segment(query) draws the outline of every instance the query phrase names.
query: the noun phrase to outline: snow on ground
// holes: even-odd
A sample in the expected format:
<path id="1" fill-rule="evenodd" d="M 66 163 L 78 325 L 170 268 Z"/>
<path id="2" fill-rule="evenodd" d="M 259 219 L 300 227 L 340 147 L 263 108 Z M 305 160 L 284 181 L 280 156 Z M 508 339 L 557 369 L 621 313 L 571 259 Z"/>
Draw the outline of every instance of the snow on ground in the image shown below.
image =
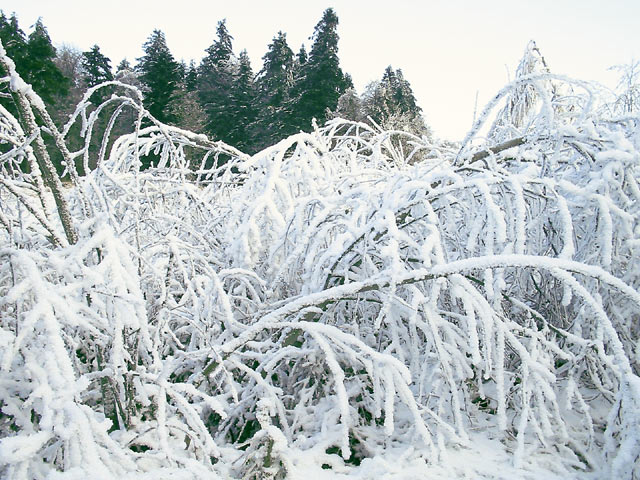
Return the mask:
<path id="1" fill-rule="evenodd" d="M 138 114 L 138 128 L 98 153 L 97 167 L 81 178 L 71 172 L 72 187 L 61 189 L 46 174 L 51 168 L 38 153 L 40 111 L 25 133 L 7 111 L 0 111 L 0 135 L 14 144 L 0 159 L 0 476 L 12 479 L 139 478 L 378 478 L 383 479 L 640 478 L 640 294 L 640 117 L 604 114 L 590 85 L 535 70 L 535 58 L 527 58 L 517 79 L 502 90 L 461 145 L 455 148 L 399 132 L 379 131 L 363 124 L 336 120 L 313 132 L 297 134 L 251 157 L 225 145 L 170 126 L 154 123 L 133 94 L 112 97 Z M 97 128 L 91 104 L 84 101 L 70 121 L 86 121 L 87 133 Z M 26 108 L 43 109 L 41 104 L 19 88 Z M 53 126 L 46 125 L 61 144 L 70 140 Z M 139 169 L 144 156 L 153 158 L 153 168 Z M 94 150 L 84 149 L 68 154 L 79 160 Z M 30 175 L 17 168 L 22 160 L 31 163 Z M 475 134 L 487 126 L 487 139 Z"/>

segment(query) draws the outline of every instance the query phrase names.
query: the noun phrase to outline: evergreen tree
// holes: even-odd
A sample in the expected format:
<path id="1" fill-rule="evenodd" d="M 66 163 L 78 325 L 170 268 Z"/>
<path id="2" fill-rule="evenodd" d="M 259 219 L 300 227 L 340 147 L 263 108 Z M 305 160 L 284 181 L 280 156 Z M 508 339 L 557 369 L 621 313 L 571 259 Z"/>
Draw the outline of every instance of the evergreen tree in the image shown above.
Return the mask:
<path id="1" fill-rule="evenodd" d="M 304 44 L 302 44 L 300 49 L 297 55 L 296 56 L 296 66 L 298 67 L 302 67 L 307 63 L 308 59 L 308 55 Z"/>
<path id="2" fill-rule="evenodd" d="M 398 130 L 404 130 L 419 135 L 430 135 L 430 131 L 422 116 L 422 109 L 418 106 L 410 85 L 400 69 L 395 70 L 389 65 L 385 70 L 381 81 L 370 84 L 362 99 L 362 120 L 370 118 L 378 125 L 385 129 Z"/>
<path id="3" fill-rule="evenodd" d="M 0 38 L 6 52 L 13 60 L 16 65 L 16 69 L 21 76 L 26 74 L 24 61 L 27 54 L 27 43 L 25 34 L 19 27 L 17 18 L 14 13 L 10 18 L 6 17 L 2 11 L 0 11 Z"/>
<path id="4" fill-rule="evenodd" d="M 187 91 L 196 91 L 198 84 L 198 69 L 193 60 L 191 60 L 188 67 L 186 69 L 184 77 L 184 83 Z"/>
<path id="5" fill-rule="evenodd" d="M 238 58 L 238 64 L 231 93 L 231 112 L 234 122 L 230 134 L 230 138 L 232 145 L 244 152 L 253 153 L 256 149 L 256 144 L 255 127 L 258 114 L 257 94 L 254 80 L 254 76 L 247 51 L 243 49 Z"/>
<path id="6" fill-rule="evenodd" d="M 363 108 L 362 101 L 358 96 L 354 88 L 349 88 L 339 99 L 336 111 L 333 116 L 352 121 L 364 121 L 366 120 Z"/>
<path id="7" fill-rule="evenodd" d="M 290 92 L 293 84 L 294 64 L 294 55 L 287 43 L 286 34 L 280 31 L 273 39 L 266 53 L 263 57 L 263 68 L 258 74 L 256 79 L 261 111 L 258 127 L 260 139 L 258 148 L 263 148 L 289 135 L 295 131 L 295 127 L 293 123 L 290 105 Z"/>
<path id="8" fill-rule="evenodd" d="M 107 81 L 113 80 L 113 75 L 111 71 L 110 59 L 102 54 L 98 45 L 94 45 L 90 50 L 82 53 L 82 65 L 83 73 L 82 75 L 85 86 L 89 88 Z M 103 88 L 93 94 L 91 99 L 94 103 L 98 104 L 108 97 L 113 90 Z"/>
<path id="9" fill-rule="evenodd" d="M 56 101 L 68 93 L 71 82 L 65 77 L 56 64 L 56 50 L 53 46 L 46 29 L 39 18 L 35 24 L 32 31 L 26 39 L 24 33 L 19 27 L 17 18 L 14 13 L 9 20 L 0 11 L 0 37 L 5 49 L 16 65 L 16 69 L 25 82 L 31 85 L 34 91 L 40 96 L 47 106 L 52 118 L 58 119 L 62 116 L 58 112 Z M 4 90 L 0 96 L 0 103 L 14 115 L 18 116 L 18 111 L 6 83 L 0 86 Z M 51 155 L 51 160 L 58 170 L 62 169 L 60 155 Z M 50 136 L 44 134 L 44 141 L 48 144 L 54 142 Z M 0 77 L 7 73 L 0 67 Z M 28 165 L 24 165 L 24 169 L 28 169 Z M 0 151 L 4 150 L 0 146 Z"/>
<path id="10" fill-rule="evenodd" d="M 353 86 L 350 77 L 344 74 L 339 65 L 338 48 L 339 37 L 337 33 L 338 18 L 333 9 L 329 8 L 324 13 L 322 18 L 314 29 L 313 44 L 308 59 L 301 70 L 300 95 L 298 102 L 297 126 L 305 130 L 309 130 L 313 117 L 321 124 L 326 120 L 329 111 L 334 111 L 341 95 L 349 88 Z"/>
<path id="11" fill-rule="evenodd" d="M 69 82 L 56 65 L 56 50 L 53 46 L 45 27 L 39 18 L 31 34 L 26 38 L 24 33 L 20 28 L 15 14 L 8 18 L 0 11 L 0 37 L 5 49 L 16 65 L 16 70 L 26 82 L 30 84 L 36 93 L 40 95 L 47 105 L 51 107 L 57 97 L 66 93 L 69 87 Z M 12 112 L 16 113 L 15 108 L 10 100 L 5 100 L 2 104 Z M 0 71 L 0 75 L 4 75 L 4 72 Z"/>
<path id="12" fill-rule="evenodd" d="M 23 78 L 27 77 L 26 65 L 25 60 L 27 53 L 27 42 L 24 32 L 19 28 L 18 21 L 14 13 L 9 19 L 0 10 L 0 39 L 6 52 L 13 60 L 16 66 L 16 70 Z M 0 85 L 2 92 L 0 96 L 0 103 L 14 115 L 17 115 L 17 110 L 14 104 L 8 89 L 8 83 Z M 4 76 L 6 73 L 2 67 L 0 67 L 0 76 Z"/>
<path id="13" fill-rule="evenodd" d="M 101 83 L 108 81 L 113 80 L 113 75 L 111 71 L 110 59 L 101 53 L 98 45 L 94 45 L 90 50 L 82 53 L 82 57 L 83 77 L 88 87 L 92 87 Z"/>
<path id="14" fill-rule="evenodd" d="M 143 46 L 145 55 L 137 60 L 136 70 L 139 74 L 139 78 L 143 85 L 145 97 L 145 106 L 154 117 L 162 122 L 168 123 L 174 120 L 167 107 L 173 98 L 180 82 L 179 66 L 167 46 L 164 33 L 156 28 Z"/>
<path id="15" fill-rule="evenodd" d="M 24 68 L 28 72 L 25 79 L 47 104 L 53 105 L 55 100 L 55 96 L 59 94 L 64 94 L 68 91 L 69 83 L 62 73 L 55 64 L 56 50 L 53 46 L 50 38 L 45 27 L 39 18 L 28 38 L 26 51 L 27 55 L 23 60 L 26 64 Z"/>
<path id="16" fill-rule="evenodd" d="M 218 24 L 216 32 L 218 37 L 211 46 L 206 49 L 207 55 L 202 61 L 198 70 L 198 96 L 201 104 L 206 114 L 206 131 L 213 139 L 230 142 L 234 119 L 229 107 L 234 78 L 234 70 L 235 66 L 232 45 L 233 38 L 229 33 L 226 27 L 226 21 L 222 20 Z"/>
<path id="17" fill-rule="evenodd" d="M 195 132 L 201 133 L 205 131 L 206 121 L 206 115 L 198 99 L 197 84 L 198 80 L 197 73 L 197 68 L 193 59 L 188 66 L 182 61 L 180 69 L 182 76 L 177 92 L 169 107 L 170 110 L 175 119 L 175 123 L 182 128 Z"/>
<path id="18" fill-rule="evenodd" d="M 129 61 L 125 58 L 117 65 L 116 70 L 116 78 L 120 72 L 127 71 L 131 71 L 133 70 L 131 65 Z"/>
<path id="19" fill-rule="evenodd" d="M 142 87 L 139 76 L 135 69 L 125 57 L 118 65 L 116 68 L 114 79 L 120 82 L 142 89 Z"/>

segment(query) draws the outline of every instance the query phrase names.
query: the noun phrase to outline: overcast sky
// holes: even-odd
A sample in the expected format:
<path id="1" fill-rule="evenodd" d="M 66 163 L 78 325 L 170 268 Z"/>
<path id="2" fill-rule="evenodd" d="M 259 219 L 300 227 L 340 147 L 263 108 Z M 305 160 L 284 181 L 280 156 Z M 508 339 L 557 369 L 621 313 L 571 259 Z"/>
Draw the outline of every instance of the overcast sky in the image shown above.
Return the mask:
<path id="1" fill-rule="evenodd" d="M 214 41 L 217 22 L 225 17 L 234 42 L 235 53 L 247 48 L 255 71 L 259 70 L 262 58 L 273 36 L 280 30 L 286 32 L 289 44 L 296 53 L 303 42 L 309 50 L 312 31 L 326 7 L 333 7 L 339 18 L 341 68 L 351 74 L 360 94 L 367 83 L 380 78 L 387 64 L 402 69 L 424 111 L 428 123 L 438 136 L 455 140 L 462 138 L 472 123 L 476 94 L 479 110 L 512 76 L 528 41 L 534 39 L 553 72 L 587 80 L 595 80 L 611 87 L 615 86 L 616 76 L 608 67 L 640 59 L 640 0 L 444 0 L 440 1 L 376 0 L 337 0 L 331 3 L 313 0 L 228 1 L 202 0 L 191 1 L 145 0 L 2 0 L 0 7 L 6 14 L 16 12 L 21 27 L 27 34 L 38 17 L 42 17 L 54 44 L 71 44 L 85 51 L 96 43 L 115 66 L 125 57 L 133 62 L 142 55 L 142 45 L 155 28 L 162 30 L 166 35 L 168 45 L 176 59 L 201 61 L 205 49 Z"/>

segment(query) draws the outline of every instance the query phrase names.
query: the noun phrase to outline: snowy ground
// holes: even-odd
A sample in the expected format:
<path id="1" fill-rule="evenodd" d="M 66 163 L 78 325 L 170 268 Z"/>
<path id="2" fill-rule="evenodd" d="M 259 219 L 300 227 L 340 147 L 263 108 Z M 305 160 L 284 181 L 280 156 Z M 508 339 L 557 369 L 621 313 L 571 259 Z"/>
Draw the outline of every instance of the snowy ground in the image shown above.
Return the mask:
<path id="1" fill-rule="evenodd" d="M 591 86 L 535 70 L 536 58 L 525 56 L 519 76 L 487 107 L 464 142 L 455 148 L 399 132 L 383 132 L 363 124 L 336 120 L 313 132 L 297 134 L 251 157 L 205 137 L 153 122 L 130 86 L 108 101 L 131 108 L 152 125 L 117 139 L 108 149 L 75 151 L 76 160 L 96 155 L 97 168 L 80 178 L 69 166 L 72 187 L 63 188 L 45 157 L 38 122 L 44 122 L 64 156 L 67 137 L 48 121 L 43 104 L 17 76 L 0 48 L 0 58 L 23 105 L 27 132 L 7 111 L 0 111 L 0 135 L 14 146 L 0 159 L 0 477 L 17 480 L 109 478 L 471 479 L 640 478 L 640 132 L 640 116 L 612 116 Z M 71 121 L 84 122 L 88 133 L 97 127 L 87 95 Z M 154 168 L 140 170 L 141 158 L 153 154 Z M 31 162 L 31 175 L 16 167 L 23 160 Z"/>

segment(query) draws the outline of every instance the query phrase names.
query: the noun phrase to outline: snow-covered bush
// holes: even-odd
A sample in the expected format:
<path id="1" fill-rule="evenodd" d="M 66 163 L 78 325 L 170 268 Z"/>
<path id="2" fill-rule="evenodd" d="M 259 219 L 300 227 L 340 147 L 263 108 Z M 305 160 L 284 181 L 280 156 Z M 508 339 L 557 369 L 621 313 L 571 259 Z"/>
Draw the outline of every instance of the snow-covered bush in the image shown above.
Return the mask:
<path id="1" fill-rule="evenodd" d="M 35 94 L 21 81 L 1 47 L 0 58 L 23 122 L 0 110 L 0 421 L 0 472 L 4 478 L 297 478 L 302 475 L 360 478 L 429 471 L 435 479 L 475 474 L 502 479 L 496 463 L 507 476 L 543 469 L 563 477 L 640 478 L 640 264 L 640 117 L 604 118 L 597 114 L 597 96 L 588 84 L 527 70 L 495 97 L 456 153 L 414 137 L 374 130 L 364 124 L 335 120 L 311 133 L 299 133 L 250 157 L 226 145 L 155 121 L 142 107 L 139 93 L 124 84 L 109 83 L 117 92 L 100 107 L 89 104 L 89 91 L 66 127 L 58 131 Z M 138 115 L 132 133 L 110 142 L 108 132 L 96 159 L 88 147 L 72 153 L 66 147 L 73 122 L 80 122 L 88 146 L 99 114 L 111 112 L 110 126 L 126 108 Z M 63 185 L 49 164 L 43 135 L 51 136 L 66 162 L 70 183 Z M 486 444 L 499 451 L 492 465 L 460 463 L 466 452 L 486 452 Z M 517 123 L 503 110 L 486 140 L 476 136 L 500 104 L 517 114 Z M 86 177 L 74 173 L 77 161 L 83 161 Z M 139 168 L 150 155 L 156 163 L 150 169 Z M 525 92 L 526 106 L 517 100 Z"/>

